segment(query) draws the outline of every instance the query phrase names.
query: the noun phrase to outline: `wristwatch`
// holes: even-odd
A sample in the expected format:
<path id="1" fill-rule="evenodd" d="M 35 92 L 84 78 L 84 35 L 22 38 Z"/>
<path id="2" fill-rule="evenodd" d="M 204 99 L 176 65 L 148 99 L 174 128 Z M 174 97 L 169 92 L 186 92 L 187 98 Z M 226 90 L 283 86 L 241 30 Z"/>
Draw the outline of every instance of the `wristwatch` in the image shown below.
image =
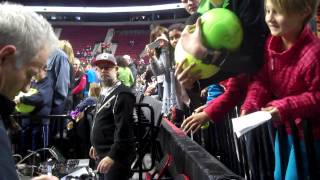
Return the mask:
<path id="1" fill-rule="evenodd" d="M 207 53 L 205 58 L 202 61 L 203 63 L 208 64 L 212 64 L 217 66 L 220 67 L 223 65 L 228 55 L 228 51 L 225 49 L 223 48 L 219 50 L 221 54 L 220 54 L 218 58 L 216 58 L 216 53 L 215 51 L 211 49 L 207 49 Z"/>

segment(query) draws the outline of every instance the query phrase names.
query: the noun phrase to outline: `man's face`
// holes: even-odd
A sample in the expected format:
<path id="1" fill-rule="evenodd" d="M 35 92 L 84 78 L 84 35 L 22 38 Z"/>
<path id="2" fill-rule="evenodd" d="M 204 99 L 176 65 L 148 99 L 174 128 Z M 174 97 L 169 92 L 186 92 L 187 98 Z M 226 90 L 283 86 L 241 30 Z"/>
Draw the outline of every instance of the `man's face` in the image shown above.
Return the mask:
<path id="1" fill-rule="evenodd" d="M 201 0 L 181 0 L 181 2 L 186 10 L 189 14 L 192 14 L 196 12 L 199 5 L 199 1 Z"/>
<path id="2" fill-rule="evenodd" d="M 41 69 L 46 65 L 48 57 L 49 57 L 49 53 L 46 49 L 42 49 L 38 54 L 35 59 L 26 63 L 25 63 L 19 68 L 16 67 L 16 61 L 18 61 L 12 57 L 14 56 L 8 57 L 2 57 L 6 59 L 1 60 L 0 71 L 0 93 L 10 99 L 13 99 L 18 93 L 20 91 L 26 88 L 30 82 L 32 77 L 40 72 Z"/>
<path id="3" fill-rule="evenodd" d="M 173 29 L 173 30 L 169 32 L 169 38 L 171 46 L 174 48 L 176 47 L 177 43 L 181 36 L 181 31 L 177 30 L 178 29 Z"/>
<path id="4" fill-rule="evenodd" d="M 108 87 L 109 87 L 113 86 L 117 79 L 117 71 L 118 67 L 114 65 L 111 65 L 106 63 L 102 63 L 98 65 L 97 66 L 97 71 L 101 82 L 103 86 Z"/>

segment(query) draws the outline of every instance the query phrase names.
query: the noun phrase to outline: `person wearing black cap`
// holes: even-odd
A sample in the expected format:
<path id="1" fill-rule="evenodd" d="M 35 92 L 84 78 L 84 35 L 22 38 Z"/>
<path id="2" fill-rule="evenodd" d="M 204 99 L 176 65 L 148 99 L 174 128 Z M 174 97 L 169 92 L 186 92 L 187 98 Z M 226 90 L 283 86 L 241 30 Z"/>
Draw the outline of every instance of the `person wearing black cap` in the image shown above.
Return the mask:
<path id="1" fill-rule="evenodd" d="M 97 170 L 104 175 L 99 179 L 116 180 L 125 180 L 130 178 L 130 167 L 135 157 L 135 153 L 133 129 L 131 128 L 135 98 L 128 87 L 124 86 L 117 78 L 117 72 L 118 68 L 115 57 L 111 54 L 107 53 L 102 53 L 97 56 L 93 64 L 97 66 L 97 70 L 102 88 L 102 90 L 97 104 L 95 116 L 91 131 L 91 140 L 92 146 L 89 153 L 90 157 L 98 161 Z"/>

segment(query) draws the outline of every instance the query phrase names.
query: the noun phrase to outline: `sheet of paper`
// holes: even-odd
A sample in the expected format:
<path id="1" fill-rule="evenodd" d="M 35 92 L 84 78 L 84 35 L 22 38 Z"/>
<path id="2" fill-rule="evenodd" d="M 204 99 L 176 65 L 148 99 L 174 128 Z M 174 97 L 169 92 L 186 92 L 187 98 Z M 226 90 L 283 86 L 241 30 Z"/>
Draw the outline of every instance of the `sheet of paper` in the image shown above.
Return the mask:
<path id="1" fill-rule="evenodd" d="M 263 111 L 259 111 L 249 114 L 236 118 L 234 118 L 232 119 L 233 129 L 237 136 L 238 137 L 242 136 L 242 135 L 251 130 L 266 122 L 270 120 L 272 116 L 271 115 L 269 112 Z"/>

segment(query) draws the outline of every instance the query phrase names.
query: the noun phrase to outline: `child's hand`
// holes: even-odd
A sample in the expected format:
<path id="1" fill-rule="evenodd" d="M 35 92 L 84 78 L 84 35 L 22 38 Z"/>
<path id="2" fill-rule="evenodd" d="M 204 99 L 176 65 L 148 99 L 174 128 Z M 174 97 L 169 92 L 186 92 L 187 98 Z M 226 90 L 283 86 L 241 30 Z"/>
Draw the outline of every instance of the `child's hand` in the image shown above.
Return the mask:
<path id="1" fill-rule="evenodd" d="M 210 117 L 204 112 L 198 112 L 200 113 L 195 113 L 190 116 L 184 120 L 181 126 L 181 128 L 184 132 L 188 134 L 188 133 L 192 132 L 193 133 L 200 129 L 202 125 L 203 125 L 209 121 L 210 119 Z"/>
<path id="2" fill-rule="evenodd" d="M 261 109 L 262 111 L 266 111 L 270 113 L 272 117 L 272 120 L 275 121 L 280 121 L 280 113 L 279 111 L 276 107 L 272 106 L 268 106 L 270 107 L 262 108 Z"/>
<path id="3" fill-rule="evenodd" d="M 242 110 L 240 114 L 240 116 L 243 116 L 247 114 L 246 111 L 247 110 Z"/>

